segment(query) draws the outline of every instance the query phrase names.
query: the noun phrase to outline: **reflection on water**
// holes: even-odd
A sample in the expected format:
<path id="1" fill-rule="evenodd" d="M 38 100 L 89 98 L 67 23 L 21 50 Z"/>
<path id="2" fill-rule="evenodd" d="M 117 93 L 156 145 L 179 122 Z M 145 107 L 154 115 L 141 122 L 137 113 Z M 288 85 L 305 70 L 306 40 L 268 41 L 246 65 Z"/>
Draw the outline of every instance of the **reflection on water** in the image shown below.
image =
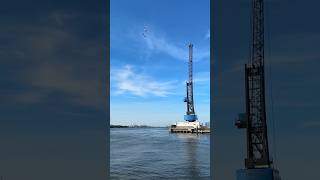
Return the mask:
<path id="1" fill-rule="evenodd" d="M 182 134 L 176 133 L 178 134 L 172 134 L 178 136 L 176 137 L 182 139 L 185 141 L 184 146 L 184 147 L 186 151 L 186 156 L 189 163 L 188 164 L 188 173 L 189 177 L 195 178 L 199 178 L 201 176 L 198 167 L 198 163 L 197 152 L 198 144 L 200 140 L 200 135 L 196 134 Z"/>
<path id="2" fill-rule="evenodd" d="M 145 129 L 111 129 L 111 175 L 112 179 L 119 179 L 123 180 L 128 179 L 182 179 L 186 180 L 209 179 L 209 139 L 210 135 L 206 134 L 170 134 L 166 128 L 147 128 Z"/>
<path id="3" fill-rule="evenodd" d="M 184 134 L 180 136 L 186 135 L 186 142 L 185 146 L 184 146 L 186 150 L 187 156 L 189 163 L 189 176 L 192 177 L 200 177 L 200 172 L 198 168 L 198 160 L 197 155 L 198 157 L 197 150 L 197 149 L 199 141 L 200 136 L 196 134 Z"/>

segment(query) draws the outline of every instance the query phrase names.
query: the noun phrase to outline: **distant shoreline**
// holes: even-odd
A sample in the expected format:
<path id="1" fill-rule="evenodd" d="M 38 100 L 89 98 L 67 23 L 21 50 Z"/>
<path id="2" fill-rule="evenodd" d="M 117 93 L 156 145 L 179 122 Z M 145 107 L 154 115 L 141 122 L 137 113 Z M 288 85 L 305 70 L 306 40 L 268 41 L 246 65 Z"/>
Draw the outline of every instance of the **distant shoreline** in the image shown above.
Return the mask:
<path id="1" fill-rule="evenodd" d="M 165 127 L 158 127 L 143 125 L 135 125 L 131 126 L 119 125 L 110 125 L 110 128 L 167 128 Z"/>

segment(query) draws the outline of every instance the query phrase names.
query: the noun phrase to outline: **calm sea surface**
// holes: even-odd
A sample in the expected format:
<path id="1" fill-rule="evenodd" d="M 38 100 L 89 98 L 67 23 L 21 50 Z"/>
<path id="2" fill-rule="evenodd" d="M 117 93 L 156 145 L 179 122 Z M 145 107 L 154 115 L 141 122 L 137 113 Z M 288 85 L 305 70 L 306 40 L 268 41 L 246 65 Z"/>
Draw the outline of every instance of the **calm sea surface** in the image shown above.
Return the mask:
<path id="1" fill-rule="evenodd" d="M 158 179 L 197 180 L 205 180 L 209 179 L 210 173 L 210 143 L 210 134 L 202 134 L 198 135 L 194 134 L 170 134 L 166 128 L 111 128 L 111 139 L 110 143 L 111 149 L 111 156 L 110 160 L 111 166 L 111 180 L 125 180 L 129 179 L 146 180 Z"/>

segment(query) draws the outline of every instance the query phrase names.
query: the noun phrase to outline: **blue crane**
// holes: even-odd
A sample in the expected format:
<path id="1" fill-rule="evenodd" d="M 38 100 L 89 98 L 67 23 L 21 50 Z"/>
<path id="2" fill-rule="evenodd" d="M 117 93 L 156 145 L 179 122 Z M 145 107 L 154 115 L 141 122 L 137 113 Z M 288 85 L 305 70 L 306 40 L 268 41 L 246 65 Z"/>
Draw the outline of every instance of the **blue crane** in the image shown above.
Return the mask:
<path id="1" fill-rule="evenodd" d="M 193 71 L 193 61 L 192 63 L 193 57 L 193 44 L 190 43 L 189 46 L 189 53 L 188 70 L 188 80 L 186 83 L 186 96 L 184 100 L 186 103 L 187 108 L 186 115 L 184 115 L 184 119 L 189 122 L 193 122 L 197 120 L 197 116 L 195 113 L 194 103 L 193 98 L 193 75 L 192 77 Z"/>

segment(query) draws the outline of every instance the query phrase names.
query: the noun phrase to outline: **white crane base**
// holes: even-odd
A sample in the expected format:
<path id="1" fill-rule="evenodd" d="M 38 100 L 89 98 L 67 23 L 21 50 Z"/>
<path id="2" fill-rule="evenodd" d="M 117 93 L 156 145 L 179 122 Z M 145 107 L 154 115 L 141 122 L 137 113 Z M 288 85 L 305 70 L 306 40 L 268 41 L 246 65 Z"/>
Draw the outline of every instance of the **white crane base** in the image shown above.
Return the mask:
<path id="1" fill-rule="evenodd" d="M 210 128 L 205 126 L 202 126 L 199 121 L 190 122 L 186 121 L 184 122 L 178 122 L 170 127 L 169 130 L 172 133 L 210 133 Z"/>
<path id="2" fill-rule="evenodd" d="M 259 168 L 255 169 L 241 169 L 237 170 L 236 175 L 237 175 L 236 180 L 281 180 L 280 176 L 279 175 L 279 171 L 275 169 L 269 168 Z"/>

